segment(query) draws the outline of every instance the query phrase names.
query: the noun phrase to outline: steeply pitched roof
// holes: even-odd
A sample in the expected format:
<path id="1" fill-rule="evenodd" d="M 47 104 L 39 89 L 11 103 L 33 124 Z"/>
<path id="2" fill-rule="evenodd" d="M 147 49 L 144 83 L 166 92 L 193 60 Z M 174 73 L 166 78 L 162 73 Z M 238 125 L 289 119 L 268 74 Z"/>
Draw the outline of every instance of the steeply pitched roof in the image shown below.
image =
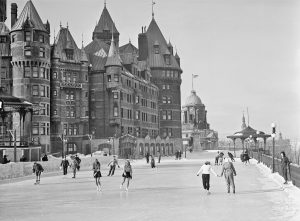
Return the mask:
<path id="1" fill-rule="evenodd" d="M 124 45 L 123 46 L 119 48 L 120 54 L 120 56 L 122 60 L 123 64 L 131 64 L 137 60 L 138 54 L 138 50 L 130 41 L 128 44 Z"/>
<path id="2" fill-rule="evenodd" d="M 109 45 L 102 41 L 98 39 L 94 39 L 92 42 L 85 47 L 85 52 L 86 52 L 89 63 L 90 64 L 92 65 L 92 70 L 96 70 L 97 71 L 101 70 L 105 70 L 105 68 L 104 66 L 106 62 L 109 49 Z"/>
<path id="3" fill-rule="evenodd" d="M 68 61 L 66 54 L 65 49 L 72 49 L 74 50 L 73 59 L 72 61 L 79 62 L 81 61 L 81 51 L 77 46 L 68 28 L 64 28 L 62 26 L 58 34 L 54 43 L 52 55 L 52 58 L 59 58 L 63 61 Z"/>
<path id="4" fill-rule="evenodd" d="M 177 62 L 175 58 L 170 52 L 168 48 L 168 44 L 165 39 L 163 35 L 154 18 L 153 18 L 150 24 L 146 33 L 148 39 L 149 63 L 150 67 L 166 67 L 173 68 L 181 70 L 181 69 Z M 170 55 L 170 59 L 171 63 L 172 64 L 168 65 L 165 62 L 164 55 Z M 159 47 L 159 52 L 157 55 L 154 51 L 154 45 L 158 45 Z"/>
<path id="5" fill-rule="evenodd" d="M 115 33 L 119 34 L 118 30 L 117 30 L 113 21 L 106 7 L 106 5 L 103 10 L 100 18 L 99 21 L 94 30 L 94 33 L 101 33 L 105 30 L 110 30 L 110 32 L 112 32 L 111 30 L 113 26 L 113 33 Z"/>
<path id="6" fill-rule="evenodd" d="M 26 23 L 31 25 L 37 30 L 48 32 L 45 27 L 36 9 L 31 0 L 27 2 L 22 11 L 17 21 L 12 28 L 12 31 L 21 30 L 23 29 L 23 25 Z"/>
<path id="7" fill-rule="evenodd" d="M 117 49 L 115 45 L 113 35 L 112 38 L 111 43 L 105 66 L 122 66 L 120 59 L 120 57 Z"/>
<path id="8" fill-rule="evenodd" d="M 5 35 L 9 35 L 10 30 L 9 29 L 5 24 L 4 22 L 0 22 L 0 35 L 4 36 Z"/>

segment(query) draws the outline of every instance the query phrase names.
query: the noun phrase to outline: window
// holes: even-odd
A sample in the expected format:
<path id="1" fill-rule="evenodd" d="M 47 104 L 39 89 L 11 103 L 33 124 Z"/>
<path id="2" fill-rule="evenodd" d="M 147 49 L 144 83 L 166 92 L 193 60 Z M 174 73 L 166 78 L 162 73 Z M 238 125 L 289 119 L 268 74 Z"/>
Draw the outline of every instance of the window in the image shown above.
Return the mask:
<path id="1" fill-rule="evenodd" d="M 46 115 L 49 116 L 50 116 L 50 105 L 48 104 L 45 106 L 47 107 L 47 111 Z"/>
<path id="2" fill-rule="evenodd" d="M 170 90 L 170 85 L 166 85 L 166 89 L 169 90 Z"/>
<path id="3" fill-rule="evenodd" d="M 7 39 L 6 36 L 0 36 L 0 43 L 6 43 Z"/>
<path id="4" fill-rule="evenodd" d="M 33 74 L 32 74 L 34 78 L 38 78 L 38 68 L 39 67 L 35 66 L 33 68 Z"/>
<path id="5" fill-rule="evenodd" d="M 118 107 L 115 106 L 113 109 L 113 115 L 114 117 L 118 117 Z"/>
<path id="6" fill-rule="evenodd" d="M 57 110 L 56 107 L 53 111 L 53 115 L 57 115 Z"/>
<path id="7" fill-rule="evenodd" d="M 107 81 L 110 82 L 111 82 L 111 75 L 107 75 Z"/>
<path id="8" fill-rule="evenodd" d="M 121 108 L 121 118 L 124 118 L 124 110 L 125 109 Z"/>
<path id="9" fill-rule="evenodd" d="M 53 72 L 53 76 L 52 74 L 53 78 L 53 79 L 57 79 L 57 72 Z"/>
<path id="10" fill-rule="evenodd" d="M 70 94 L 70 100 L 75 100 L 74 91 L 71 91 Z"/>
<path id="11" fill-rule="evenodd" d="M 154 45 L 154 50 L 155 54 L 159 54 L 159 45 L 157 44 L 158 45 Z"/>
<path id="12" fill-rule="evenodd" d="M 62 81 L 64 81 L 65 83 L 66 79 L 66 73 L 64 72 L 62 76 Z"/>
<path id="13" fill-rule="evenodd" d="M 85 97 L 88 98 L 88 92 L 85 92 Z"/>
<path id="14" fill-rule="evenodd" d="M 178 72 L 176 70 L 174 73 L 174 78 L 178 78 Z"/>
<path id="15" fill-rule="evenodd" d="M 46 104 L 42 103 L 40 103 L 40 115 L 46 115 Z"/>
<path id="16" fill-rule="evenodd" d="M 53 90 L 53 96 L 57 96 L 57 90 Z"/>
<path id="17" fill-rule="evenodd" d="M 45 48 L 41 47 L 40 46 L 39 55 L 40 57 L 44 58 L 45 56 Z"/>
<path id="18" fill-rule="evenodd" d="M 136 120 L 139 120 L 140 118 L 140 111 L 136 111 Z"/>
<path id="19" fill-rule="evenodd" d="M 30 78 L 31 76 L 31 67 L 29 66 L 25 66 L 24 69 L 24 77 L 26 78 Z"/>
<path id="20" fill-rule="evenodd" d="M 45 87 L 47 88 L 47 98 L 50 98 L 50 88 L 49 87 Z"/>
<path id="21" fill-rule="evenodd" d="M 114 74 L 114 80 L 115 82 L 119 82 L 119 75 L 118 74 Z"/>
<path id="22" fill-rule="evenodd" d="M 167 111 L 162 111 L 162 118 L 163 120 L 167 120 Z"/>
<path id="23" fill-rule="evenodd" d="M 167 103 L 167 97 L 163 96 L 162 99 L 162 103 L 165 104 Z"/>
<path id="24" fill-rule="evenodd" d="M 167 111 L 167 118 L 168 120 L 172 120 L 172 111 Z"/>
<path id="25" fill-rule="evenodd" d="M 40 135 L 46 135 L 46 123 L 41 123 L 40 131 Z"/>
<path id="26" fill-rule="evenodd" d="M 72 107 L 70 109 L 70 117 L 74 118 L 75 116 L 75 109 L 76 108 Z"/>
<path id="27" fill-rule="evenodd" d="M 41 85 L 40 86 L 40 95 L 41 97 L 45 97 L 45 86 Z"/>
<path id="28" fill-rule="evenodd" d="M 162 85 L 162 89 L 165 90 L 166 89 L 166 85 Z"/>
<path id="29" fill-rule="evenodd" d="M 164 138 L 165 137 L 167 136 L 167 128 L 163 128 L 162 133 Z"/>
<path id="30" fill-rule="evenodd" d="M 77 135 L 78 133 L 78 129 L 76 125 L 74 125 L 73 132 L 74 135 Z"/>
<path id="31" fill-rule="evenodd" d="M 73 76 L 73 83 L 76 83 L 77 79 L 77 77 L 75 73 Z"/>
<path id="32" fill-rule="evenodd" d="M 133 127 L 128 127 L 128 134 L 132 134 L 132 130 L 133 132 L 132 128 Z"/>
<path id="33" fill-rule="evenodd" d="M 170 65 L 170 56 L 168 55 L 165 56 L 165 61 L 167 65 Z"/>
<path id="34" fill-rule="evenodd" d="M 37 85 L 33 85 L 32 88 L 32 95 L 35 96 L 39 96 L 39 86 Z"/>
<path id="35" fill-rule="evenodd" d="M 47 135 L 50 135 L 50 132 L 49 134 L 50 130 L 50 123 L 47 123 Z"/>
<path id="36" fill-rule="evenodd" d="M 173 128 L 168 128 L 168 136 L 171 137 L 173 136 L 172 129 Z"/>
<path id="37" fill-rule="evenodd" d="M 45 39 L 43 35 L 39 35 L 39 41 L 40 43 L 44 43 L 45 41 Z"/>
<path id="38" fill-rule="evenodd" d="M 30 31 L 26 31 L 25 34 L 25 41 L 28 41 L 26 42 L 31 41 L 31 32 Z"/>
<path id="39" fill-rule="evenodd" d="M 170 104 L 171 104 L 171 97 L 167 97 L 167 103 Z"/>
<path id="40" fill-rule="evenodd" d="M 64 128 L 63 133 L 65 135 L 67 135 L 67 129 L 68 125 L 66 124 L 64 124 Z"/>
<path id="41" fill-rule="evenodd" d="M 24 51 L 24 55 L 27 56 L 31 56 L 32 55 L 31 48 L 30 46 L 25 46 Z"/>
<path id="42" fill-rule="evenodd" d="M 67 59 L 69 60 L 73 60 L 73 53 L 74 55 L 73 49 L 65 49 Z"/>
<path id="43" fill-rule="evenodd" d="M 44 78 L 43 79 L 45 78 L 45 68 L 44 67 L 40 67 L 40 78 Z"/>
<path id="44" fill-rule="evenodd" d="M 114 99 L 118 99 L 118 92 L 113 92 L 113 97 Z"/>
<path id="45" fill-rule="evenodd" d="M 32 126 L 32 134 L 34 135 L 38 135 L 39 133 L 39 123 L 33 123 Z"/>
<path id="46" fill-rule="evenodd" d="M 46 69 L 46 79 L 49 80 L 50 80 L 50 78 L 49 74 L 50 70 L 48 69 Z"/>
<path id="47" fill-rule="evenodd" d="M 135 103 L 138 104 L 139 102 L 139 96 L 136 96 L 135 99 Z"/>

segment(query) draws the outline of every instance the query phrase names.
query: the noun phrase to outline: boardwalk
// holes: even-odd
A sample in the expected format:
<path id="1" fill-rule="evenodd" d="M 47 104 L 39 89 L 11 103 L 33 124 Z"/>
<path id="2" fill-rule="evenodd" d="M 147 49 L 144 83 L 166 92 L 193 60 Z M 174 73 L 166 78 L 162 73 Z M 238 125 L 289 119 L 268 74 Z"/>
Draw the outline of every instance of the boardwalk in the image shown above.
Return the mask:
<path id="1" fill-rule="evenodd" d="M 0 185 L 0 220 L 26 220 L 30 221 L 39 220 L 147 220 L 188 220 L 242 220 L 287 221 L 298 214 L 297 205 L 278 184 L 262 174 L 254 164 L 246 166 L 238 162 L 234 164 L 237 170 L 236 185 L 237 194 L 227 194 L 225 185 L 224 178 L 211 177 L 211 195 L 206 195 L 201 186 L 201 178 L 195 175 L 204 159 L 210 159 L 212 163 L 214 154 L 205 153 L 198 160 L 196 155 L 190 160 L 183 160 L 179 161 L 171 160 L 163 161 L 159 166 L 158 170 L 153 170 L 142 161 L 136 162 L 134 166 L 133 180 L 128 193 L 119 189 L 121 169 L 117 170 L 114 177 L 108 177 L 104 176 L 101 180 L 103 185 L 103 192 L 97 192 L 90 171 L 79 172 L 77 179 L 71 179 L 71 173 L 66 177 L 61 176 L 43 177 L 39 186 L 33 185 L 33 180 L 27 180 L 20 182 Z M 221 167 L 214 167 L 216 172 L 220 173 Z M 107 175 L 107 168 L 102 173 Z"/>

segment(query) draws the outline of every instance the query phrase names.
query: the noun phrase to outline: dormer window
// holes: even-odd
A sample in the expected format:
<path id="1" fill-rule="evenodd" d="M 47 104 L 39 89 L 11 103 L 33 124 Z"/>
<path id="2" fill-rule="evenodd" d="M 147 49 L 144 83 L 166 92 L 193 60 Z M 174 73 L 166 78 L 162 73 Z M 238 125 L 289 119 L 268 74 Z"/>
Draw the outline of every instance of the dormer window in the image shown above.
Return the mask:
<path id="1" fill-rule="evenodd" d="M 39 35 L 39 41 L 40 43 L 44 43 L 45 41 L 45 39 L 43 35 Z"/>
<path id="2" fill-rule="evenodd" d="M 41 47 L 40 46 L 39 56 L 43 58 L 45 58 L 45 48 Z"/>
<path id="3" fill-rule="evenodd" d="M 74 53 L 73 49 L 65 49 L 67 59 L 69 60 L 73 60 Z"/>
<path id="4" fill-rule="evenodd" d="M 170 65 L 170 55 L 165 55 L 165 61 L 167 65 Z"/>
<path id="5" fill-rule="evenodd" d="M 31 32 L 29 31 L 25 31 L 25 40 L 26 42 L 30 42 L 31 40 Z"/>
<path id="6" fill-rule="evenodd" d="M 155 54 L 159 54 L 160 53 L 159 49 L 159 45 L 158 41 L 155 41 L 154 46 L 154 52 Z"/>

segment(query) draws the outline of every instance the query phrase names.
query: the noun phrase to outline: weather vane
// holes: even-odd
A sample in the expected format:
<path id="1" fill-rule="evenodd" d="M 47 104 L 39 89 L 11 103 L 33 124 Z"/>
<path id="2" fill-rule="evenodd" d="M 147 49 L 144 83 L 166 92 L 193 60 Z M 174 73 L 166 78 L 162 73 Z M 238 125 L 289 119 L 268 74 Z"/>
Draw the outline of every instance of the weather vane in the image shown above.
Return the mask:
<path id="1" fill-rule="evenodd" d="M 152 0 L 152 18 L 154 18 L 154 5 L 157 3 L 153 0 Z"/>

